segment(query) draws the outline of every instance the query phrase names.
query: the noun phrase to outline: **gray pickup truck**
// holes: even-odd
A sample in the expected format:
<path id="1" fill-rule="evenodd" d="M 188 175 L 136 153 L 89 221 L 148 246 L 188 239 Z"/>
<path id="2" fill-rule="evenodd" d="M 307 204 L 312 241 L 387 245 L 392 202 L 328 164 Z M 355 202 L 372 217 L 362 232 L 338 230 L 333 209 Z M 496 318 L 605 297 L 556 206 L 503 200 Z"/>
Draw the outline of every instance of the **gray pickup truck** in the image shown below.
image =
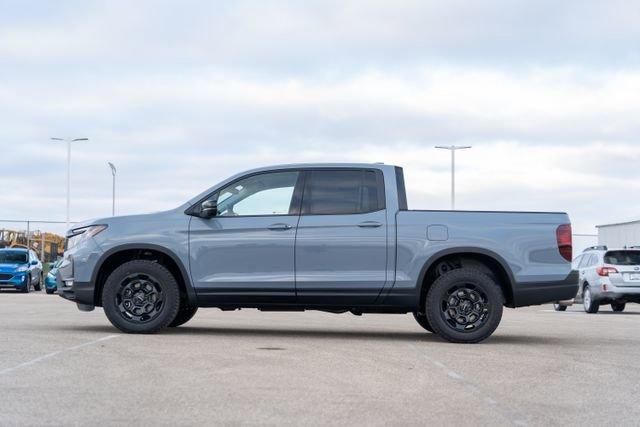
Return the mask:
<path id="1" fill-rule="evenodd" d="M 261 168 L 238 174 L 216 185 L 173 210 L 151 214 L 105 218 L 81 224 L 68 232 L 67 250 L 58 271 L 58 293 L 86 312 L 100 305 L 113 325 L 127 333 L 149 333 L 181 325 L 191 319 L 199 307 L 215 307 L 225 310 L 252 308 L 267 311 L 319 310 L 336 313 L 412 313 L 421 327 L 452 342 L 473 343 L 487 339 L 498 326 L 505 306 L 513 308 L 573 298 L 577 290 L 577 273 L 571 269 L 572 249 L 571 226 L 566 213 L 435 211 L 408 210 L 402 168 L 384 164 L 303 164 Z"/>

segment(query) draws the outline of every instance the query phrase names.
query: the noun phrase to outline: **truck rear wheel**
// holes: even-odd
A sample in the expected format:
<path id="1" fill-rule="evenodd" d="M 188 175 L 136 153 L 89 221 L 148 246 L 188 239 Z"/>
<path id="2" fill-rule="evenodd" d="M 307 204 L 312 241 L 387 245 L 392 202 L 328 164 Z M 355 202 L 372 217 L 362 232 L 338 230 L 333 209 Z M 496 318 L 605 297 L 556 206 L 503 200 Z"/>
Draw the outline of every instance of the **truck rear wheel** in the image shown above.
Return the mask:
<path id="1" fill-rule="evenodd" d="M 434 332 L 432 327 L 427 318 L 426 314 L 415 312 L 413 313 L 414 318 L 421 327 L 428 331 L 432 333 Z"/>
<path id="2" fill-rule="evenodd" d="M 457 343 L 476 343 L 487 339 L 495 330 L 501 321 L 504 299 L 502 292 L 496 281 L 481 270 L 467 267 L 451 271 L 439 277 L 432 285 L 427 294 L 425 307 L 427 318 L 435 333 L 446 340 Z"/>
<path id="3" fill-rule="evenodd" d="M 123 332 L 130 333 L 153 333 L 165 328 L 174 321 L 179 310 L 180 302 L 179 288 L 175 279 L 168 269 L 154 261 L 144 260 L 133 260 L 119 266 L 110 274 L 105 283 L 102 294 L 102 302 L 105 313 L 112 324 Z"/>

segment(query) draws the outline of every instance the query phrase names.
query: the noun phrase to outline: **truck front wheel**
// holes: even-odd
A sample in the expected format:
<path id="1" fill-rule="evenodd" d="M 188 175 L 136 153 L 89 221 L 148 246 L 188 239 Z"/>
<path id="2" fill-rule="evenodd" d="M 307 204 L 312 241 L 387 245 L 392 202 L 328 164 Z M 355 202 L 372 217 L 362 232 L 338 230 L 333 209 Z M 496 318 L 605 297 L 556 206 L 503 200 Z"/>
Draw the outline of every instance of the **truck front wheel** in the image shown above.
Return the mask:
<path id="1" fill-rule="evenodd" d="M 186 305 L 182 306 L 182 304 L 180 308 L 177 315 L 173 321 L 169 325 L 169 327 L 177 327 L 182 325 L 186 323 L 191 320 L 196 313 L 199 308 Z"/>
<path id="2" fill-rule="evenodd" d="M 496 281 L 481 270 L 467 267 L 450 271 L 436 279 L 427 293 L 425 306 L 427 318 L 435 333 L 446 340 L 457 343 L 475 343 L 485 340 L 493 333 L 501 321 L 504 299 L 502 292 Z"/>
<path id="3" fill-rule="evenodd" d="M 105 313 L 112 324 L 123 332 L 130 333 L 154 333 L 170 325 L 176 317 L 179 310 L 180 302 L 179 287 L 174 277 L 168 269 L 154 261 L 146 260 L 133 260 L 119 266 L 108 277 L 104 285 L 102 295 L 102 302 Z"/>

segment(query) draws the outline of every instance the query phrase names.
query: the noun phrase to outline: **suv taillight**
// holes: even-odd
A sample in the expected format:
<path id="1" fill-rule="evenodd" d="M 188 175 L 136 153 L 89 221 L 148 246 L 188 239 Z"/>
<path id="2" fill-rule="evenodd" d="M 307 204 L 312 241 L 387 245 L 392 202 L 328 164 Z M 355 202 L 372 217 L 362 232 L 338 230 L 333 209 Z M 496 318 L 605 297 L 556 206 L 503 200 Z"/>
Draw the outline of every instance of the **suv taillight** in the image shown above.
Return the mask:
<path id="1" fill-rule="evenodd" d="M 565 224 L 559 226 L 556 231 L 557 241 L 558 248 L 560 253 L 564 259 L 570 262 L 572 261 L 572 229 L 571 224 Z"/>
<path id="2" fill-rule="evenodd" d="M 598 275 L 603 277 L 607 277 L 611 274 L 615 274 L 618 273 L 618 270 L 612 267 L 598 267 L 597 266 L 596 271 Z"/>

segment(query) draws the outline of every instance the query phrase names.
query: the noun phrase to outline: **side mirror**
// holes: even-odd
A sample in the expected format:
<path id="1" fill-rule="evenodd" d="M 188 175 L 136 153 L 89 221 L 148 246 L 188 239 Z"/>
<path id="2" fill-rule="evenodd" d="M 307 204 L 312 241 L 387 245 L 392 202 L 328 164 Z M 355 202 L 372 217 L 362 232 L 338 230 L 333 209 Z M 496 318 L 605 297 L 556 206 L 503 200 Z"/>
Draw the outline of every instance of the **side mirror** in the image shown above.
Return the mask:
<path id="1" fill-rule="evenodd" d="M 38 263 L 38 261 L 37 260 L 33 260 L 29 263 L 32 265 L 37 265 Z"/>
<path id="2" fill-rule="evenodd" d="M 217 201 L 213 200 L 207 200 L 201 204 L 200 215 L 200 217 L 205 218 L 211 218 L 216 216 L 218 212 L 217 209 Z"/>

